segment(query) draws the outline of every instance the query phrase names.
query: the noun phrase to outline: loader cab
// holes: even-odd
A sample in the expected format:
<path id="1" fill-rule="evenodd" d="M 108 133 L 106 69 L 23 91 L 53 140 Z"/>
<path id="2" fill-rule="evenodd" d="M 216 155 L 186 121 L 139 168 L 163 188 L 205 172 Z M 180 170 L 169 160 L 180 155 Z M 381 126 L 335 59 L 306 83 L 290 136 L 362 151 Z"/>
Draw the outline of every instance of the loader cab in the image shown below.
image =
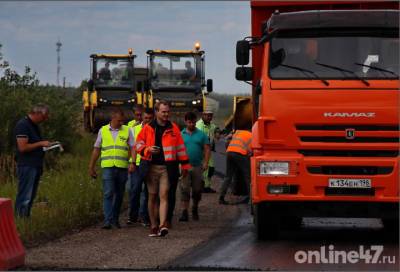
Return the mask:
<path id="1" fill-rule="evenodd" d="M 137 56 L 132 54 L 124 55 L 114 55 L 96 54 L 92 54 L 91 57 L 91 78 L 94 86 L 96 90 L 107 89 L 116 89 L 129 90 L 134 91 L 135 87 L 134 59 Z"/>
<path id="2" fill-rule="evenodd" d="M 121 55 L 109 54 L 93 54 L 90 56 L 91 60 L 90 79 L 88 82 L 88 88 L 84 89 L 82 95 L 84 110 L 84 126 L 87 131 L 97 132 L 99 128 L 109 122 L 111 117 L 110 114 L 113 107 L 119 107 L 124 113 L 126 121 L 133 120 L 133 113 L 132 109 L 137 101 L 137 92 L 143 91 L 143 81 L 146 80 L 138 75 L 143 73 L 134 67 L 134 60 L 136 56 L 132 54 L 132 49 L 128 49 L 128 54 Z"/>
<path id="3" fill-rule="evenodd" d="M 205 84 L 204 51 L 196 50 L 191 51 L 187 50 L 147 50 L 148 57 L 149 87 L 154 91 L 175 91 L 199 93 L 202 92 L 203 87 L 208 86 Z"/>

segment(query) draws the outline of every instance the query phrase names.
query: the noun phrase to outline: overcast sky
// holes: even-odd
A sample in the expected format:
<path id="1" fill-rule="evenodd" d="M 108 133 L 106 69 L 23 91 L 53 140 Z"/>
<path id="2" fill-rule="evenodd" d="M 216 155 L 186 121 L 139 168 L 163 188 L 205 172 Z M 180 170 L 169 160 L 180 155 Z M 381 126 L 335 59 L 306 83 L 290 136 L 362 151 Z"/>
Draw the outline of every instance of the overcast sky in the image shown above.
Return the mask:
<path id="1" fill-rule="evenodd" d="M 236 93 L 249 91 L 248 85 L 234 79 L 235 62 L 235 46 L 236 41 L 250 34 L 250 3 L 245 1 L 231 2 L 227 1 L 215 2 L 210 1 L 198 2 L 167 1 L 91 2 L 0 2 L 0 42 L 3 46 L 3 55 L 17 71 L 23 71 L 24 65 L 28 65 L 37 72 L 41 83 L 56 84 L 56 43 L 59 36 L 62 43 L 61 54 L 61 80 L 65 75 L 67 83 L 76 86 L 84 79 L 89 77 L 89 55 L 93 53 L 106 53 L 125 54 L 130 46 L 137 56 L 136 63 L 140 66 L 146 66 L 146 57 L 145 52 L 149 49 L 192 49 L 195 41 L 199 41 L 206 54 L 206 78 L 214 79 L 214 91 L 221 93 Z"/>

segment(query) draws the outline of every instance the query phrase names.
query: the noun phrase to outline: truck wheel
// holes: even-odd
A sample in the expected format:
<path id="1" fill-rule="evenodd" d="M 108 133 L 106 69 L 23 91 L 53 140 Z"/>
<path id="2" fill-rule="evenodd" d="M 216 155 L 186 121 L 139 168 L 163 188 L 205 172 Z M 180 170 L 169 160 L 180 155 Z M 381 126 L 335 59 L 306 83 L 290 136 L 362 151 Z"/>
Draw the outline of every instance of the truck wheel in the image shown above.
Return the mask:
<path id="1" fill-rule="evenodd" d="M 396 231 L 397 233 L 399 230 L 399 218 L 388 218 L 384 219 L 381 219 L 385 230 L 392 232 Z"/>
<path id="2" fill-rule="evenodd" d="M 295 216 L 292 216 L 288 217 L 283 217 L 281 220 L 281 224 L 283 229 L 284 228 L 288 230 L 296 230 L 300 229 L 302 222 L 302 217 Z"/>
<path id="3" fill-rule="evenodd" d="M 271 207 L 264 204 L 265 203 L 262 203 L 254 205 L 254 220 L 256 235 L 259 240 L 274 240 L 278 238 L 279 232 L 279 216 L 275 213 Z"/>

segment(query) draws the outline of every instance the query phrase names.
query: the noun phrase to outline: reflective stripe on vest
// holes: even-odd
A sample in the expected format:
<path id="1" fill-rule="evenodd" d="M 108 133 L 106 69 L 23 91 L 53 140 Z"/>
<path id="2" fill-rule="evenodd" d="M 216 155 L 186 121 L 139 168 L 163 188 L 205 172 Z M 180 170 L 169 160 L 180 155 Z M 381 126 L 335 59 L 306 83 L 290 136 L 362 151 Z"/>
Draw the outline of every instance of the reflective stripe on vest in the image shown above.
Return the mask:
<path id="1" fill-rule="evenodd" d="M 129 131 L 127 126 L 121 126 L 116 137 L 115 142 L 112 136 L 110 129 L 110 125 L 106 125 L 101 128 L 102 145 L 101 146 L 101 168 L 112 167 L 127 168 L 128 166 L 129 147 L 128 145 Z"/>
<path id="2" fill-rule="evenodd" d="M 250 154 L 251 150 L 250 146 L 251 142 L 251 133 L 247 131 L 237 131 L 233 136 L 231 141 L 227 149 L 227 152 L 235 152 L 244 155 Z"/>
<path id="3" fill-rule="evenodd" d="M 136 143 L 136 141 L 137 137 L 140 132 L 142 129 L 142 125 L 140 124 L 138 125 L 137 125 L 132 128 L 133 130 L 134 138 Z M 136 159 L 136 165 L 139 165 L 140 163 L 140 159 L 141 159 L 139 154 L 137 154 Z M 132 158 L 131 159 L 130 157 L 129 162 L 132 162 Z"/>

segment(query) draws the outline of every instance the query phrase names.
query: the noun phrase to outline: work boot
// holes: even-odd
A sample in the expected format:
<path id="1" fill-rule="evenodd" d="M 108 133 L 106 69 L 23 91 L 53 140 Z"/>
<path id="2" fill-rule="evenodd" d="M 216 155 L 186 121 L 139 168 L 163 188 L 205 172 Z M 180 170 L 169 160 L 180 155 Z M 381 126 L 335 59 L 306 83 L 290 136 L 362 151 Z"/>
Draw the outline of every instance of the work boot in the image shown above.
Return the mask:
<path id="1" fill-rule="evenodd" d="M 100 228 L 107 230 L 111 229 L 112 227 L 112 225 L 108 223 L 106 223 Z"/>
<path id="2" fill-rule="evenodd" d="M 114 222 L 116 223 L 112 223 L 112 227 L 113 226 L 118 229 L 121 229 L 121 226 L 119 222 Z"/>
<path id="3" fill-rule="evenodd" d="M 225 202 L 224 196 L 220 196 L 219 200 L 219 204 L 226 205 L 230 204 L 226 201 Z"/>
<path id="4" fill-rule="evenodd" d="M 137 222 L 137 218 L 131 217 L 129 217 L 126 224 L 129 225 L 131 225 Z"/>
<path id="5" fill-rule="evenodd" d="M 203 189 L 203 193 L 216 193 L 216 191 L 210 187 L 204 187 Z"/>
<path id="6" fill-rule="evenodd" d="M 192 216 L 193 220 L 198 221 L 199 219 L 198 211 L 198 207 L 193 207 L 192 210 Z"/>
<path id="7" fill-rule="evenodd" d="M 188 222 L 189 220 L 188 212 L 187 210 L 183 210 L 180 218 L 179 219 L 180 222 Z"/>

